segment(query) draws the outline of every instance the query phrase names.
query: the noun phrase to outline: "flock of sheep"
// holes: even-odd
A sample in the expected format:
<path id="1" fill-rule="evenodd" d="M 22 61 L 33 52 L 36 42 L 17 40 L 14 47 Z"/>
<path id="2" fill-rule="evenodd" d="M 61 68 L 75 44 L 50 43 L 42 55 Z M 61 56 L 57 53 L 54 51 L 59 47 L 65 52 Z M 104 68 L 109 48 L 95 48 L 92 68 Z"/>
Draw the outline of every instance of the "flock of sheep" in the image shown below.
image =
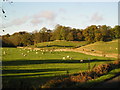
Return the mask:
<path id="1" fill-rule="evenodd" d="M 36 53 L 34 54 L 38 54 L 38 50 L 34 50 L 33 48 L 33 50 L 31 49 L 29 50 L 28 48 L 27 52 L 25 53 L 20 53 L 24 56 L 28 56 L 27 55 L 26 53 L 34 52 Z M 40 54 L 45 54 L 45 52 L 49 51 L 47 50 L 39 50 L 43 53 Z M 27 49 L 20 49 L 20 51 L 25 50 Z M 50 50 L 50 53 L 52 53 L 52 50 Z"/>
<path id="2" fill-rule="evenodd" d="M 20 49 L 19 52 L 20 52 L 22 56 L 26 57 L 28 54 L 28 53 L 33 52 L 35 52 L 35 54 L 42 54 L 42 55 L 46 53 L 44 52 L 49 52 L 53 54 L 54 54 L 54 50 L 38 50 L 32 49 L 28 49 L 22 48 L 24 49 Z M 62 56 L 62 60 L 73 60 L 73 57 L 72 57 L 68 55 L 63 57 Z M 6 55 L 8 53 L 5 51 L 3 51 L 3 55 Z M 39 51 L 43 52 L 41 53 L 37 52 Z M 80 62 L 83 62 L 83 60 L 80 60 Z M 8 50 L 8 49 L 7 48 L 7 50 Z"/>

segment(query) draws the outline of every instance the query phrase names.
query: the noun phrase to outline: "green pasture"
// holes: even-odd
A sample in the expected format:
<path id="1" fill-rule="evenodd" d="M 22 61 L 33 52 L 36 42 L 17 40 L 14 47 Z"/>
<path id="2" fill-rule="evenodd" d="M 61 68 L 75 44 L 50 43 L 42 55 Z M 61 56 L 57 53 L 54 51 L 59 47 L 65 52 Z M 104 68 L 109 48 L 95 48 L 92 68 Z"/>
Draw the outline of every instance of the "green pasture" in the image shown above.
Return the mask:
<path id="1" fill-rule="evenodd" d="M 101 57 L 88 55 L 83 54 L 76 52 L 66 52 L 50 51 L 32 50 L 16 48 L 2 48 L 2 66 L 1 66 L 3 71 L 2 72 L 3 83 L 3 87 L 8 87 L 6 88 L 15 87 L 35 87 L 39 87 L 48 80 L 54 77 L 61 75 L 76 73 L 77 73 L 80 71 L 88 70 L 88 66 L 89 62 L 91 70 L 93 66 L 104 63 L 110 62 L 114 60 L 114 58 Z M 65 59 L 62 58 L 64 57 Z"/>
<path id="2" fill-rule="evenodd" d="M 93 43 L 94 44 L 89 44 L 85 46 L 79 48 L 90 49 L 91 50 L 102 51 L 103 53 L 107 53 L 118 54 L 118 38 L 117 40 L 109 41 L 110 42 L 105 42 L 101 41 Z"/>
<path id="3" fill-rule="evenodd" d="M 71 41 L 59 40 L 55 40 L 57 41 L 46 42 L 35 44 L 34 46 L 38 48 L 43 48 L 52 49 L 65 48 L 75 48 L 80 47 L 89 43 L 86 41 Z"/>

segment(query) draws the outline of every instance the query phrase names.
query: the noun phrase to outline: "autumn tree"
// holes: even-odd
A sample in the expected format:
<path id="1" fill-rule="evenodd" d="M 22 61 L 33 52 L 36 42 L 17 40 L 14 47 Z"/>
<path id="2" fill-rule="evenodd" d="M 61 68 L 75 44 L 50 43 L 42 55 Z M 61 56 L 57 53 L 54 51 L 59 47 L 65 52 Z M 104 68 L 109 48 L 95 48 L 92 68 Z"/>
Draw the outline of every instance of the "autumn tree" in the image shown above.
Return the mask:
<path id="1" fill-rule="evenodd" d="M 116 25 L 113 29 L 115 36 L 115 38 L 120 38 L 120 26 L 118 25 Z"/>
<path id="2" fill-rule="evenodd" d="M 71 41 L 73 41 L 74 40 L 73 33 L 71 32 L 67 35 L 66 40 Z"/>

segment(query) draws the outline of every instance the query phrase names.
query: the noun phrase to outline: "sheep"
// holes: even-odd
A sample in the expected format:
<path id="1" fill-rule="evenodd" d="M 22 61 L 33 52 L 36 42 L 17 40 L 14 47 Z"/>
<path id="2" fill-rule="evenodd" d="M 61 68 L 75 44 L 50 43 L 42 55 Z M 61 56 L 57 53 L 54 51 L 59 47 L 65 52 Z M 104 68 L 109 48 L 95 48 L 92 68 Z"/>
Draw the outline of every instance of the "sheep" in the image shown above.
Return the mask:
<path id="1" fill-rule="evenodd" d="M 70 56 L 67 56 L 67 58 L 70 58 Z"/>
<path id="2" fill-rule="evenodd" d="M 38 52 L 35 53 L 38 54 Z"/>
<path id="3" fill-rule="evenodd" d="M 4 54 L 6 54 L 5 50 L 3 53 Z"/>
<path id="4" fill-rule="evenodd" d="M 70 57 L 70 60 L 72 60 L 72 57 Z"/>
<path id="5" fill-rule="evenodd" d="M 83 62 L 82 58 L 80 61 L 81 62 Z"/>
<path id="6" fill-rule="evenodd" d="M 22 55 L 25 56 L 26 56 L 26 54 Z"/>
<path id="7" fill-rule="evenodd" d="M 63 61 L 64 60 L 67 58 L 63 57 Z"/>
<path id="8" fill-rule="evenodd" d="M 54 50 L 49 50 L 52 52 Z"/>
<path id="9" fill-rule="evenodd" d="M 29 53 L 29 51 L 26 52 Z"/>

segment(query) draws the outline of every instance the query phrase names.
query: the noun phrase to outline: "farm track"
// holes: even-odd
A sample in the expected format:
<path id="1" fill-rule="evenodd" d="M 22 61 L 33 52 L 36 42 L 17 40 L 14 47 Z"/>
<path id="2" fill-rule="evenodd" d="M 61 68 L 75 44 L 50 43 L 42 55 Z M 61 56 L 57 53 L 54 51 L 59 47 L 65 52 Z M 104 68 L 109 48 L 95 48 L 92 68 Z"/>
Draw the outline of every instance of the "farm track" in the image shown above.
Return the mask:
<path id="1" fill-rule="evenodd" d="M 116 58 L 118 58 L 118 54 L 109 53 L 105 53 L 101 51 L 92 51 L 88 49 L 85 49 L 78 48 L 74 49 L 54 49 L 54 51 L 69 51 L 83 53 L 89 55 L 96 56 L 109 57 L 118 59 Z M 44 48 L 38 48 L 24 47 L 16 47 L 19 48 L 31 49 L 38 50 L 42 50 Z"/>

